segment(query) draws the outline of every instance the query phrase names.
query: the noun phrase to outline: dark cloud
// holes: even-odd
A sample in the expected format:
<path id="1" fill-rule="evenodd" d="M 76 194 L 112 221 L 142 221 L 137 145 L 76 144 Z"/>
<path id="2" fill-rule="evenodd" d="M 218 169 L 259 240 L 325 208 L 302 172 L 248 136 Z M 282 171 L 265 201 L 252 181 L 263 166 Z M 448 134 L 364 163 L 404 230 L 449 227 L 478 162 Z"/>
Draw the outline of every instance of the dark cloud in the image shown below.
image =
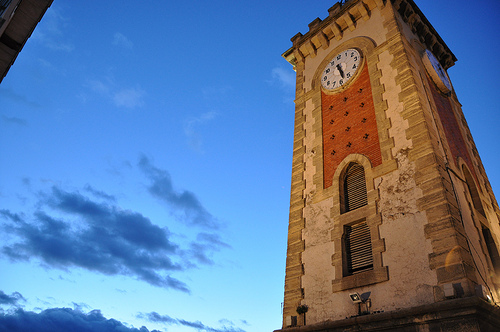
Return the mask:
<path id="1" fill-rule="evenodd" d="M 53 308 L 44 310 L 39 313 L 28 311 L 19 308 L 14 311 L 7 313 L 0 312 L 0 331 L 6 331 L 27 332 L 31 331 L 44 332 L 65 332 L 69 331 L 76 332 L 150 332 L 144 325 L 141 329 L 127 327 L 122 323 L 116 320 L 105 318 L 99 310 L 93 310 L 87 313 L 81 311 L 68 308 Z M 160 332 L 157 330 L 152 330 L 151 332 Z"/>
<path id="2" fill-rule="evenodd" d="M 13 292 L 10 296 L 6 294 L 2 291 L 0 289 L 0 305 L 10 305 L 17 306 L 20 301 L 24 302 L 26 301 L 24 297 L 18 292 Z"/>
<path id="3" fill-rule="evenodd" d="M 98 198 L 104 199 L 111 202 L 115 202 L 116 200 L 116 198 L 112 195 L 110 195 L 102 191 L 98 190 L 87 184 L 84 188 L 85 190 L 86 191 Z"/>
<path id="4" fill-rule="evenodd" d="M 210 265 L 214 263 L 210 256 L 212 252 L 219 251 L 222 247 L 228 248 L 232 247 L 226 243 L 222 241 L 219 234 L 207 233 L 202 232 L 197 235 L 196 241 L 193 241 L 190 245 L 191 248 L 189 252 L 191 256 L 196 262 Z"/>
<path id="5" fill-rule="evenodd" d="M 10 88 L 0 87 L 0 96 L 3 96 L 2 100 L 9 99 L 14 102 L 20 104 L 27 106 L 31 108 L 39 108 L 42 106 L 37 102 L 35 102 L 31 100 L 26 96 L 17 93 L 14 89 Z"/>
<path id="6" fill-rule="evenodd" d="M 202 322 L 198 321 L 193 322 L 182 319 L 176 319 L 171 317 L 167 315 L 161 315 L 156 312 L 151 312 L 149 313 L 140 313 L 136 316 L 149 322 L 160 323 L 167 325 L 180 325 L 193 328 L 200 332 L 245 332 L 245 330 L 234 326 L 232 322 L 226 319 L 218 321 L 224 325 L 219 328 L 215 328 L 204 325 Z"/>
<path id="7" fill-rule="evenodd" d="M 171 242 L 169 230 L 155 225 L 142 214 L 91 200 L 77 192 L 68 192 L 54 186 L 50 193 L 41 194 L 40 209 L 29 218 L 6 210 L 0 210 L 0 216 L 6 221 L 3 226 L 6 233 L 18 236 L 2 247 L 2 253 L 14 261 L 27 260 L 36 257 L 49 266 L 65 269 L 72 267 L 79 267 L 109 275 L 129 275 L 155 286 L 177 289 L 185 292 L 189 291 L 186 284 L 168 275 L 169 272 L 183 270 L 188 265 L 183 261 L 182 251 L 178 249 L 178 245 Z M 41 210 L 48 207 L 59 213 L 64 213 L 69 216 L 66 220 L 54 217 Z M 174 258 L 180 262 L 173 262 Z"/>
<path id="8" fill-rule="evenodd" d="M 140 313 L 136 316 L 139 318 L 147 320 L 151 322 L 159 323 L 172 324 L 177 324 L 177 319 L 171 318 L 170 316 L 166 315 L 161 315 L 156 312 L 151 312 L 149 313 Z"/>
<path id="9" fill-rule="evenodd" d="M 180 219 L 190 225 L 199 226 L 206 228 L 215 229 L 219 227 L 218 223 L 215 219 L 203 206 L 194 193 L 186 190 L 178 192 L 174 189 L 170 175 L 167 171 L 154 167 L 147 157 L 142 156 L 139 161 L 138 165 L 151 182 L 148 188 L 149 192 L 155 197 L 164 202 L 173 209 L 174 215 L 182 217 Z"/>
<path id="10" fill-rule="evenodd" d="M 16 117 L 10 117 L 3 115 L 2 114 L 2 119 L 5 123 L 18 125 L 22 126 L 26 126 L 27 125 L 27 121 L 23 119 Z"/>
<path id="11" fill-rule="evenodd" d="M 189 292 L 188 286 L 180 280 L 174 278 L 169 274 L 191 268 L 195 268 L 200 264 L 213 264 L 213 254 L 224 248 L 231 248 L 221 238 L 216 220 L 201 204 L 195 195 L 188 191 L 178 193 L 174 191 L 168 172 L 154 167 L 146 157 L 142 157 L 139 163 L 141 169 L 151 181 L 149 189 L 154 196 L 168 203 L 174 214 L 181 213 L 188 224 L 211 228 L 211 232 L 203 231 L 193 240 L 187 239 L 182 248 L 180 244 L 171 241 L 172 235 L 167 228 L 156 225 L 141 213 L 120 208 L 114 196 L 88 185 L 84 186 L 82 193 L 76 190 L 68 191 L 54 185 L 50 190 L 39 192 L 33 213 L 16 213 L 7 209 L 0 209 L 0 227 L 9 238 L 0 245 L 0 253 L 7 257 L 12 261 L 28 261 L 38 258 L 44 266 L 66 270 L 77 267 L 109 275 L 120 275 L 131 276 L 155 286 Z M 187 237 L 181 234 L 180 239 Z"/>

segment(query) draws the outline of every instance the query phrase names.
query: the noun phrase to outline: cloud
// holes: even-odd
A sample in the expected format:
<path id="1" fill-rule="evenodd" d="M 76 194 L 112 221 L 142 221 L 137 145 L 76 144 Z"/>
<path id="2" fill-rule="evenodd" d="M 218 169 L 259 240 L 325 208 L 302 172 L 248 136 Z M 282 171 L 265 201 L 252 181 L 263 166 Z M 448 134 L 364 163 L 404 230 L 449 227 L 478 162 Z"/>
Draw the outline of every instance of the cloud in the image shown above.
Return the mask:
<path id="1" fill-rule="evenodd" d="M 26 311 L 18 306 L 17 303 L 26 300 L 20 293 L 15 292 L 10 296 L 0 290 L 0 305 L 7 305 L 16 306 L 7 311 L 0 310 L 0 331 L 23 331 L 52 332 L 64 332 L 68 331 L 81 332 L 151 332 L 144 326 L 139 329 L 132 327 L 128 327 L 123 323 L 114 319 L 104 317 L 100 310 L 91 310 L 90 306 L 84 303 L 77 303 L 73 302 L 73 308 L 48 308 L 38 313 L 31 311 Z M 138 313 L 136 316 L 151 323 L 182 326 L 193 328 L 199 332 L 244 332 L 246 331 L 236 327 L 232 321 L 225 319 L 218 320 L 222 327 L 216 328 L 207 326 L 199 321 L 192 322 L 183 319 L 173 318 L 167 315 L 161 315 L 156 312 L 150 312 L 148 313 Z M 152 332 L 161 332 L 157 330 L 152 330 Z M 89 310 L 86 314 L 83 310 Z"/>
<path id="2" fill-rule="evenodd" d="M 220 236 L 218 234 L 200 233 L 197 236 L 196 241 L 193 241 L 190 246 L 191 248 L 189 252 L 192 258 L 193 259 L 202 264 L 206 264 L 210 265 L 214 263 L 210 256 L 211 253 L 218 251 L 222 248 L 231 248 L 231 246 L 221 240 Z"/>
<path id="3" fill-rule="evenodd" d="M 155 225 L 140 213 L 122 209 L 102 202 L 96 202 L 77 192 L 68 192 L 54 186 L 49 193 L 41 193 L 39 203 L 39 210 L 35 211 L 32 217 L 17 214 L 7 210 L 0 210 L 0 215 L 5 221 L 3 227 L 5 232 L 15 236 L 1 248 L 3 254 L 13 261 L 26 261 L 37 258 L 50 267 L 64 269 L 78 267 L 108 275 L 122 275 L 131 276 L 155 286 L 189 292 L 186 284 L 170 276 L 171 272 L 184 270 L 188 264 L 183 261 L 183 253 L 178 246 L 170 241 L 169 230 Z M 56 218 L 43 211 L 44 208 L 69 216 L 68 220 Z"/>
<path id="4" fill-rule="evenodd" d="M 115 202 L 116 200 L 116 198 L 112 195 L 110 195 L 102 191 L 94 189 L 93 187 L 87 184 L 84 188 L 84 190 L 90 193 L 95 196 L 95 197 L 104 199 L 111 202 Z"/>
<path id="5" fill-rule="evenodd" d="M 13 89 L 5 87 L 0 87 L 0 96 L 2 96 L 4 100 L 9 99 L 14 102 L 17 103 L 27 106 L 27 107 L 37 109 L 41 107 L 41 106 L 42 105 L 37 102 L 31 100 L 26 96 L 20 94 L 13 90 Z"/>
<path id="6" fill-rule="evenodd" d="M 295 88 L 295 72 L 292 70 L 287 70 L 280 67 L 277 67 L 272 69 L 272 79 L 278 81 L 278 82 L 282 88 L 289 92 L 293 92 Z"/>
<path id="7" fill-rule="evenodd" d="M 49 332 L 65 332 L 69 331 L 78 332 L 88 332 L 92 331 L 103 332 L 150 332 L 147 328 L 143 326 L 139 329 L 132 327 L 127 327 L 122 323 L 114 319 L 108 319 L 103 316 L 100 310 L 93 310 L 87 313 L 69 308 L 52 308 L 44 310 L 39 313 L 28 311 L 19 308 L 14 311 L 7 313 L 0 312 L 0 331 L 26 331 Z M 151 332 L 160 332 L 159 330 L 153 330 Z"/>
<path id="8" fill-rule="evenodd" d="M 66 39 L 64 33 L 67 29 L 66 27 L 69 21 L 61 12 L 52 7 L 51 6 L 44 15 L 44 24 L 39 25 L 35 30 L 32 38 L 36 41 L 52 50 L 58 51 L 69 52 L 73 51 L 75 48 L 73 44 Z"/>
<path id="9" fill-rule="evenodd" d="M 152 312 L 148 313 L 139 313 L 136 317 L 150 321 L 148 322 L 161 323 L 167 325 L 180 325 L 192 328 L 200 332 L 246 332 L 243 329 L 235 327 L 233 323 L 229 320 L 225 319 L 219 321 L 220 323 L 227 324 L 219 328 L 215 328 L 207 326 L 199 321 L 192 322 L 183 319 L 179 319 L 173 318 L 167 315 L 161 315 L 156 312 Z"/>
<path id="10" fill-rule="evenodd" d="M 131 109 L 141 107 L 145 104 L 144 99 L 146 93 L 143 89 L 139 87 L 123 88 L 118 86 L 113 79 L 109 77 L 106 77 L 102 79 L 88 79 L 83 86 L 87 89 L 96 94 L 105 98 L 111 102 L 116 106 Z M 81 96 L 83 101 L 87 101 L 87 96 L 85 92 Z"/>
<path id="11" fill-rule="evenodd" d="M 214 112 L 207 112 L 198 117 L 191 117 L 186 120 L 184 127 L 184 132 L 188 139 L 188 143 L 193 149 L 197 151 L 201 151 L 202 145 L 202 141 L 201 136 L 197 130 L 197 126 L 205 123 L 211 120 L 215 117 L 216 113 Z"/>
<path id="12" fill-rule="evenodd" d="M 112 83 L 111 83 L 108 78 L 105 83 L 101 80 L 88 80 L 85 85 L 89 88 L 94 92 L 104 95 L 106 95 L 110 93 Z"/>
<path id="13" fill-rule="evenodd" d="M 195 194 L 188 190 L 180 191 L 176 191 L 173 187 L 172 181 L 170 175 L 167 171 L 157 168 L 153 165 L 147 157 L 142 156 L 139 161 L 138 165 L 151 182 L 148 189 L 152 195 L 168 205 L 173 210 L 173 214 L 182 221 L 190 225 L 213 229 L 219 229 L 218 223 L 215 219 L 205 208 L 201 203 Z"/>
<path id="14" fill-rule="evenodd" d="M 122 89 L 114 93 L 113 98 L 115 105 L 119 107 L 132 108 L 140 107 L 144 105 L 144 101 L 143 99 L 145 95 L 145 91 L 139 88 L 129 88 L 125 89 Z"/>
<path id="15" fill-rule="evenodd" d="M 26 300 L 19 292 L 15 292 L 10 295 L 10 296 L 6 294 L 2 291 L 0 289 L 0 305 L 7 305 L 18 306 L 18 303 L 21 301 L 25 302 Z"/>
<path id="16" fill-rule="evenodd" d="M 116 32 L 113 37 L 113 42 L 111 43 L 115 46 L 124 47 L 122 48 L 131 49 L 133 48 L 133 44 L 126 36 L 119 32 Z"/>
<path id="17" fill-rule="evenodd" d="M 16 117 L 10 117 L 3 115 L 2 114 L 2 119 L 5 123 L 10 124 L 18 125 L 21 126 L 25 126 L 27 125 L 27 121 L 23 119 Z"/>
<path id="18" fill-rule="evenodd" d="M 175 192 L 173 188 L 170 176 L 166 171 L 154 167 L 146 157 L 142 157 L 139 163 L 142 170 L 151 180 L 149 188 L 152 195 L 166 202 L 175 214 L 181 214 L 180 219 L 187 224 L 204 228 L 210 228 L 211 232 L 200 232 L 196 237 L 182 245 L 171 241 L 172 235 L 166 227 L 160 227 L 152 223 L 150 219 L 138 212 L 123 209 L 116 205 L 116 200 L 114 196 L 88 185 L 84 186 L 82 193 L 76 190 L 68 191 L 56 186 L 37 194 L 36 208 L 33 212 L 17 213 L 7 209 L 0 209 L 0 227 L 9 239 L 0 246 L 0 254 L 14 262 L 38 260 L 48 267 L 66 270 L 77 267 L 107 275 L 117 275 L 130 276 L 154 286 L 173 289 L 189 293 L 189 288 L 184 282 L 173 277 L 169 274 L 197 267 L 201 264 L 214 264 L 212 257 L 215 252 L 231 247 L 221 239 L 220 234 L 215 233 L 218 225 L 215 219 L 201 204 L 195 195 L 190 191 Z"/>

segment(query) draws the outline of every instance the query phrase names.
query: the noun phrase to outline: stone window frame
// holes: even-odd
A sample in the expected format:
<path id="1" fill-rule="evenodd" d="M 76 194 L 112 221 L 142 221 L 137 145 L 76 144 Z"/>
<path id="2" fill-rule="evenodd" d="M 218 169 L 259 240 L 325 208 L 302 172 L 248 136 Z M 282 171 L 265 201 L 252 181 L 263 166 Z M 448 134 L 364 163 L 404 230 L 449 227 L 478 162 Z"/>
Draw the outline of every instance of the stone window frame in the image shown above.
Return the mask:
<path id="1" fill-rule="evenodd" d="M 343 258 L 343 269 L 344 277 L 361 273 L 366 271 L 373 270 L 373 253 L 371 243 L 371 233 L 369 228 L 365 220 L 363 220 L 349 225 L 344 225 L 344 234 L 342 238 Z M 364 236 L 356 238 L 363 238 L 363 250 L 358 252 L 359 255 L 348 255 L 352 251 L 348 243 L 347 239 L 349 235 L 349 229 L 353 230 L 352 229 L 356 227 L 361 228 L 366 228 L 369 239 Z M 353 260 L 353 256 L 356 256 L 363 259 L 361 260 L 364 264 L 356 268 L 360 271 L 354 271 L 355 267 Z M 364 244 L 369 244 L 369 248 Z"/>
<path id="2" fill-rule="evenodd" d="M 478 188 L 474 180 L 471 172 L 465 163 L 466 162 L 462 162 L 460 167 L 462 172 L 463 177 L 465 180 L 465 185 L 471 200 L 472 206 L 478 213 L 484 217 L 486 217 L 484 209 L 478 189 Z M 459 162 L 462 160 L 461 157 Z"/>
<path id="3" fill-rule="evenodd" d="M 380 238 L 379 226 L 383 223 L 381 215 L 377 210 L 377 205 L 376 203 L 379 199 L 379 194 L 374 185 L 373 176 L 374 172 L 370 161 L 366 156 L 359 154 L 351 154 L 344 159 L 338 166 L 334 175 L 332 187 L 336 189 L 336 193 L 334 193 L 334 204 L 331 211 L 331 214 L 334 226 L 331 232 L 331 238 L 334 243 L 335 249 L 332 259 L 332 264 L 335 268 L 335 276 L 332 282 L 332 291 L 336 292 L 382 282 L 389 280 L 388 267 L 383 265 L 382 254 L 385 250 L 385 240 Z M 370 230 L 373 260 L 373 269 L 350 275 L 346 273 L 345 251 L 343 246 L 344 228 L 360 222 L 366 222 Z M 349 212 L 341 213 L 341 191 L 340 189 L 343 185 L 343 176 L 346 169 L 352 162 L 360 164 L 365 169 L 365 177 L 367 192 L 368 204 Z"/>

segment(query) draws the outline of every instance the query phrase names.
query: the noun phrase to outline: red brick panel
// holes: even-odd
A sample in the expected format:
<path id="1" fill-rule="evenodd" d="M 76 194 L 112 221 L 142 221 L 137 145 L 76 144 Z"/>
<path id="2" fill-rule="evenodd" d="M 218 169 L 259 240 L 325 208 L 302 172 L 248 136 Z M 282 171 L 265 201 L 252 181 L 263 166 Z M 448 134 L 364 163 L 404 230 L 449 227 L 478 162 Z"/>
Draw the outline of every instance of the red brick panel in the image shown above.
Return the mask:
<path id="1" fill-rule="evenodd" d="M 324 189 L 332 186 L 333 176 L 340 162 L 348 155 L 354 153 L 363 154 L 371 160 L 372 166 L 377 166 L 381 164 L 382 160 L 370 80 L 367 66 L 365 65 L 359 76 L 348 89 L 339 93 L 329 94 L 322 91 L 322 111 L 324 178 Z"/>
<path id="2" fill-rule="evenodd" d="M 445 135 L 453 157 L 455 165 L 458 166 L 457 161 L 459 156 L 462 158 L 473 173 L 473 175 L 476 181 L 478 180 L 466 145 L 465 140 L 460 129 L 459 124 L 455 115 L 451 104 L 449 98 L 439 93 L 433 83 L 429 80 L 432 93 L 439 116 L 444 129 Z"/>

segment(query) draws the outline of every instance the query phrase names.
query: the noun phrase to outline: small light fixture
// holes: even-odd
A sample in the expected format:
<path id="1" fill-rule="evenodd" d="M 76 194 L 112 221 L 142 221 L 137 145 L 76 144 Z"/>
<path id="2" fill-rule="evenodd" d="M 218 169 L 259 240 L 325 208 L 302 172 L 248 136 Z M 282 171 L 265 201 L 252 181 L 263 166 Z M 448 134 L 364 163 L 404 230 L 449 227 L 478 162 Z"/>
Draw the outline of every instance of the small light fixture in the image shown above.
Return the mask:
<path id="1" fill-rule="evenodd" d="M 372 292 L 366 292 L 360 295 L 360 294 L 356 292 L 354 293 L 350 293 L 349 296 L 353 304 L 357 304 L 358 306 L 358 316 L 362 315 L 366 315 L 370 313 L 371 301 L 370 297 L 371 293 Z M 364 309 L 363 311 L 361 307 L 362 303 L 364 305 Z"/>
<path id="2" fill-rule="evenodd" d="M 360 303 L 362 302 L 361 297 L 359 294 L 360 293 L 354 292 L 356 293 L 350 293 L 349 296 L 352 302 L 355 303 Z"/>

